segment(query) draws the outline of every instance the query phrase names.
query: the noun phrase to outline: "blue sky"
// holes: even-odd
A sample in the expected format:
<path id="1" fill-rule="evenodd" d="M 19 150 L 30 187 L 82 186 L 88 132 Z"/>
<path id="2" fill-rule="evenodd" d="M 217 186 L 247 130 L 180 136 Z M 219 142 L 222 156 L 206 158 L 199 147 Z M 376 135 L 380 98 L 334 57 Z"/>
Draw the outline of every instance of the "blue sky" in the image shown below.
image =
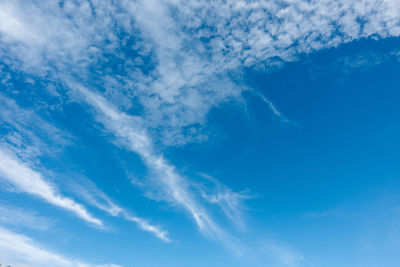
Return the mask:
<path id="1" fill-rule="evenodd" d="M 15 266 L 65 267 L 69 266 L 126 267 L 232 266 L 311 267 L 328 266 L 390 267 L 399 266 L 400 224 L 400 171 L 399 167 L 400 134 L 398 76 L 400 69 L 400 5 L 398 1 L 295 0 L 287 1 L 165 1 L 161 0 L 131 1 L 0 1 L 0 264 Z"/>

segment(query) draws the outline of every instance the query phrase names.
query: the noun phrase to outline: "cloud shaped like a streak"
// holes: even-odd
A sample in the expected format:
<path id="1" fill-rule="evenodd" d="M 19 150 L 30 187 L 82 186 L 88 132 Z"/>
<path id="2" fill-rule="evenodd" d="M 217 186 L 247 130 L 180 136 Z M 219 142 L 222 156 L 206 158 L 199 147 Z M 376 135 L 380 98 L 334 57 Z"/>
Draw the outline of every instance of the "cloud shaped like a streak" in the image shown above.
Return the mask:
<path id="1" fill-rule="evenodd" d="M 67 197 L 65 197 L 58 193 L 56 187 L 48 182 L 43 178 L 42 174 L 32 169 L 10 152 L 0 148 L 0 178 L 10 183 L 20 190 L 24 192 L 40 198 L 53 205 L 61 208 L 73 213 L 77 216 L 93 225 L 101 227 L 103 226 L 103 222 L 89 213 L 86 208 L 72 199 Z"/>
<path id="2" fill-rule="evenodd" d="M 157 184 L 161 186 L 167 201 L 173 204 L 178 205 L 191 215 L 195 222 L 201 232 L 222 242 L 239 254 L 241 253 L 239 244 L 212 219 L 205 208 L 197 201 L 195 197 L 189 190 L 186 180 L 176 171 L 174 166 L 170 165 L 164 157 L 156 152 L 152 142 L 142 125 L 140 118 L 135 118 L 119 111 L 103 97 L 72 81 L 65 80 L 68 85 L 74 93 L 80 95 L 81 100 L 93 108 L 96 119 L 98 121 L 123 144 L 125 149 L 135 152 L 140 155 L 143 161 L 149 169 L 157 178 Z M 138 221 L 134 217 L 123 215 L 129 220 Z"/>
<path id="3" fill-rule="evenodd" d="M 256 196 L 252 196 L 248 190 L 245 190 L 241 192 L 235 192 L 230 188 L 228 187 L 209 175 L 203 173 L 197 174 L 207 183 L 201 182 L 194 184 L 194 185 L 200 192 L 201 197 L 207 202 L 219 206 L 224 213 L 227 217 L 233 224 L 237 230 L 244 231 L 246 230 L 246 225 L 244 219 L 243 212 L 244 206 L 243 204 L 244 200 L 253 198 Z"/>
<path id="4" fill-rule="evenodd" d="M 158 238 L 166 242 L 170 242 L 171 241 L 168 236 L 168 232 L 164 230 L 160 227 L 149 222 L 147 219 L 134 215 L 130 212 L 124 208 L 118 205 L 104 193 L 97 188 L 94 184 L 87 180 L 82 183 L 72 185 L 72 189 L 76 195 L 80 197 L 89 204 L 99 209 L 104 211 L 110 215 L 116 217 L 120 217 L 128 221 L 136 223 L 140 229 L 148 232 L 152 234 Z"/>
<path id="5" fill-rule="evenodd" d="M 94 265 L 71 259 L 53 252 L 49 251 L 35 243 L 32 239 L 24 235 L 18 234 L 0 226 L 0 257 L 2 261 L 0 264 L 24 267 L 38 266 L 45 267 L 122 267 L 114 264 Z"/>
<path id="6" fill-rule="evenodd" d="M 39 216 L 35 213 L 28 210 L 17 208 L 19 207 L 4 204 L 0 204 L 0 223 L 4 225 L 8 225 L 24 227 L 33 229 L 41 231 L 45 231 L 53 226 L 53 221 L 47 218 Z"/>
<path id="7" fill-rule="evenodd" d="M 34 112 L 20 108 L 13 100 L 3 96 L 0 93 L 0 101 L 4 104 L 0 106 L 0 120 L 9 132 L 4 138 L 0 138 L 0 145 L 11 151 L 21 159 L 29 161 L 39 156 L 51 156 L 58 147 L 69 144 L 68 133 L 61 131 L 44 120 Z M 96 188 L 97 187 L 86 178 L 86 187 L 75 183 L 74 193 L 78 193 L 90 204 L 104 211 L 113 216 L 117 216 L 122 217 L 137 224 L 139 228 L 152 234 L 164 241 L 169 242 L 168 233 L 159 227 L 152 224 L 146 219 L 133 215 L 124 209 L 114 204 L 108 196 Z"/>

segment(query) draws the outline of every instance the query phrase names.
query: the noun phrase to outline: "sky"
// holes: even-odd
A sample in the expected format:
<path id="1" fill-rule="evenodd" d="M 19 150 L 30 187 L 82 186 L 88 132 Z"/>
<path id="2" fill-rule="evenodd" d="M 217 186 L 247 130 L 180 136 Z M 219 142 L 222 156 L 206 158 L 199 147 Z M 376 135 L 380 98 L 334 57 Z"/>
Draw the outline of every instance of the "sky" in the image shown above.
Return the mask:
<path id="1" fill-rule="evenodd" d="M 397 267 L 400 263 L 400 170 L 399 166 L 400 136 L 399 82 L 400 62 L 400 2 L 396 0 L 270 0 L 215 0 L 79 0 L 0 0 L 0 265 L 18 267 L 205 267 L 332 267 Z"/>

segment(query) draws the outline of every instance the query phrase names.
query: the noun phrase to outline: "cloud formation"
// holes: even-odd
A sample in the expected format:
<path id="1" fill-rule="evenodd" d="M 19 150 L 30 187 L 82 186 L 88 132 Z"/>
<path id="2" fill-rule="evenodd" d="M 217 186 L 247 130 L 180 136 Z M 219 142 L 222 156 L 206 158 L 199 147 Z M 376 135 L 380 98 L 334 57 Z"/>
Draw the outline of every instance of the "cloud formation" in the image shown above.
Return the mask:
<path id="1" fill-rule="evenodd" d="M 168 163 L 162 154 L 157 153 L 150 138 L 146 133 L 146 129 L 142 127 L 141 119 L 137 117 L 132 117 L 125 113 L 119 112 L 117 108 L 110 103 L 103 97 L 72 81 L 66 81 L 73 91 L 81 95 L 81 99 L 95 110 L 94 115 L 99 122 L 122 143 L 125 149 L 139 154 L 145 164 L 156 178 L 156 186 L 160 187 L 163 193 L 161 197 L 174 205 L 178 205 L 186 211 L 194 220 L 200 231 L 209 236 L 216 238 L 239 253 L 236 242 L 221 228 L 217 224 L 211 217 L 203 206 L 197 201 L 195 196 L 190 191 L 186 180 L 176 171 L 175 167 Z M 125 218 L 135 221 L 139 220 L 129 215 L 124 215 Z M 143 225 L 145 228 L 149 227 Z"/>
<path id="2" fill-rule="evenodd" d="M 197 140 L 205 140 L 201 130 L 207 121 L 206 116 L 211 109 L 231 99 L 240 98 L 242 91 L 248 88 L 239 82 L 242 68 L 270 69 L 296 59 L 298 55 L 336 46 L 365 37 L 382 38 L 399 36 L 399 2 L 394 0 L 334 1 L 306 1 L 302 0 L 280 1 L 177 1 L 150 0 L 146 1 L 99 1 L 85 2 L 64 1 L 61 5 L 47 1 L 36 2 L 32 1 L 1 3 L 2 19 L 0 24 L 2 56 L 10 62 L 21 62 L 16 66 L 32 73 L 57 77 L 60 71 L 74 74 L 86 81 L 96 80 L 102 91 L 109 99 L 127 109 L 134 105 L 139 106 L 140 113 L 150 133 L 159 137 L 164 144 L 175 145 Z M 100 68 L 106 64 L 109 68 Z"/>
<path id="3" fill-rule="evenodd" d="M 103 222 L 89 213 L 86 208 L 72 199 L 61 195 L 55 186 L 43 178 L 42 174 L 32 169 L 10 152 L 0 148 L 0 177 L 14 186 L 21 191 L 40 198 L 53 205 L 74 213 L 75 215 L 91 224 L 98 226 L 103 226 Z"/>
<path id="4" fill-rule="evenodd" d="M 279 245 L 274 242 L 269 242 L 262 245 L 262 247 L 263 253 L 270 257 L 272 259 L 273 259 L 275 264 L 280 264 L 277 266 L 281 266 L 294 267 L 301 266 L 304 261 L 304 256 L 299 252 L 290 248 L 285 247 L 281 245 Z"/>
<path id="5" fill-rule="evenodd" d="M 53 156 L 62 149 L 61 148 L 71 143 L 72 138 L 68 132 L 60 130 L 48 122 L 44 120 L 33 111 L 21 108 L 15 101 L 1 94 L 0 95 L 0 101 L 2 104 L 0 107 L 0 129 L 4 132 L 0 138 L 0 144 L 15 153 L 21 158 L 25 160 L 35 160 L 42 155 Z"/>
<path id="6" fill-rule="evenodd" d="M 158 238 L 166 242 L 170 242 L 171 241 L 168 236 L 168 232 L 160 227 L 151 223 L 146 219 L 136 216 L 124 208 L 118 205 L 104 193 L 97 188 L 93 183 L 88 180 L 84 181 L 80 181 L 80 183 L 75 183 L 71 186 L 74 194 L 78 195 L 81 198 L 89 204 L 99 209 L 104 211 L 110 215 L 116 217 L 120 217 L 128 221 L 136 223 L 140 229 L 149 232 Z"/>
<path id="7" fill-rule="evenodd" d="M 15 101 L 0 94 L 0 100 L 3 104 L 0 108 L 0 121 L 2 121 L 2 127 L 6 130 L 7 134 L 0 138 L 0 144 L 4 151 L 9 151 L 8 156 L 15 155 L 14 160 L 22 159 L 27 162 L 31 161 L 36 162 L 40 162 L 39 158 L 43 156 L 47 157 L 52 156 L 62 147 L 71 143 L 73 138 L 65 131 L 60 130 L 51 124 L 44 120 L 33 111 L 23 109 L 17 105 Z M 133 215 L 112 202 L 107 195 L 97 189 L 93 183 L 86 179 L 86 187 L 77 183 L 74 184 L 74 191 L 77 191 L 81 197 L 91 205 L 104 211 L 113 216 L 119 216 L 136 223 L 140 229 L 147 231 L 153 234 L 157 237 L 168 242 L 167 232 L 163 230 L 159 227 L 151 224 L 148 220 Z M 44 198 L 51 203 L 59 203 L 56 205 L 65 207 L 66 203 L 62 204 L 54 200 L 54 196 L 49 197 L 50 193 L 42 192 L 40 196 L 37 189 L 35 192 L 31 191 L 27 193 L 33 193 Z M 56 190 L 54 184 L 50 184 L 41 178 L 40 182 L 48 183 L 47 189 L 53 188 L 54 194 Z M 74 210 L 79 210 L 80 217 L 82 217 L 82 208 L 79 204 Z M 26 174 L 27 167 L 24 174 L 38 176 L 43 174 L 33 172 Z M 25 162 L 20 161 L 13 167 L 26 165 Z M 74 206 L 75 204 L 71 202 L 68 206 Z M 21 183 L 17 186 L 21 191 Z M 16 185 L 15 178 L 12 183 Z M 100 220 L 95 223 L 100 225 Z M 27 189 L 30 185 L 24 185 Z M 94 222 L 91 217 L 91 222 Z M 89 218 L 85 216 L 86 220 Z M 30 182 L 35 183 L 35 181 Z"/>
<path id="8" fill-rule="evenodd" d="M 48 230 L 53 225 L 53 221 L 41 216 L 37 215 L 38 214 L 27 210 L 24 210 L 14 206 L 2 204 L 0 204 L 0 223 L 4 225 L 4 224 L 12 226 L 20 226 L 37 230 L 42 231 Z"/>
<path id="9" fill-rule="evenodd" d="M 244 190 L 241 192 L 236 192 L 209 175 L 205 174 L 198 174 L 204 180 L 194 185 L 200 192 L 201 197 L 207 202 L 215 205 L 219 206 L 228 219 L 233 223 L 237 230 L 244 231 L 246 230 L 246 224 L 244 218 L 243 211 L 245 207 L 243 201 L 255 197 L 250 194 L 249 190 Z"/>
<path id="10" fill-rule="evenodd" d="M 395 0 L 373 0 L 351 1 L 346 0 L 222 1 L 173 0 L 103 1 L 28 1 L 0 2 L 0 57 L 7 66 L 31 76 L 59 85 L 68 91 L 55 92 L 64 99 L 87 103 L 94 111 L 95 118 L 126 149 L 139 155 L 157 181 L 156 185 L 163 193 L 160 197 L 172 204 L 177 205 L 188 213 L 202 232 L 231 244 L 230 236 L 212 218 L 209 212 L 190 189 L 189 183 L 156 147 L 156 143 L 169 146 L 207 139 L 202 130 L 207 124 L 207 114 L 215 108 L 231 100 L 240 99 L 243 91 L 249 89 L 241 81 L 246 69 L 268 71 L 294 60 L 300 55 L 332 47 L 363 38 L 375 38 L 398 37 L 400 33 L 400 2 Z M 0 171 L 6 179 L 26 191 L 73 212 L 80 217 L 95 224 L 102 224 L 99 220 L 91 216 L 83 207 L 72 200 L 58 195 L 53 187 L 45 182 L 41 174 L 31 169 L 20 160 L 3 151 L 0 156 L 5 161 L 0 163 Z M 202 195 L 208 202 L 219 204 L 229 217 L 237 217 L 237 202 L 240 197 L 225 189 L 214 197 L 206 193 Z M 101 203 L 96 199 L 90 199 L 92 204 L 115 216 L 123 213 L 120 209 L 103 198 Z M 124 215 L 137 223 L 162 238 L 162 233 L 138 218 Z M 272 102 L 264 98 L 265 102 L 276 116 L 287 121 Z M 6 167 L 11 165 L 16 168 L 11 170 Z M 279 249 L 271 249 L 279 254 Z"/>
<path id="11" fill-rule="evenodd" d="M 24 235 L 18 234 L 0 226 L 0 254 L 1 264 L 6 266 L 8 265 L 25 267 L 32 266 L 55 267 L 97 267 L 121 267 L 114 264 L 98 265 L 94 265 L 71 259 L 53 252 L 49 251 L 35 243 L 32 239 Z"/>

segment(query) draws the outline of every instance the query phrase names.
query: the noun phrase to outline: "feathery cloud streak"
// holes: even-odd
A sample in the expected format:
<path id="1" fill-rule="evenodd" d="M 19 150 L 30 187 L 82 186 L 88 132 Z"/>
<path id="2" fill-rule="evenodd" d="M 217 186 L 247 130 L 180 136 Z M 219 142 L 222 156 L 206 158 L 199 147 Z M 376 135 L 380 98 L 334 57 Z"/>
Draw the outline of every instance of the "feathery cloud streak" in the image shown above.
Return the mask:
<path id="1" fill-rule="evenodd" d="M 47 218 L 39 216 L 35 213 L 13 206 L 9 205 L 0 204 L 0 220 L 1 224 L 16 226 L 20 226 L 42 231 L 48 230 L 53 225 L 53 221 Z"/>
<path id="2" fill-rule="evenodd" d="M 56 190 L 55 186 L 46 181 L 41 174 L 35 171 L 29 167 L 23 162 L 9 152 L 0 148 L 0 177 L 4 179 L 22 191 L 40 198 L 51 204 L 69 211 L 73 213 L 80 218 L 94 225 L 99 226 L 103 225 L 102 221 L 89 213 L 82 205 L 77 203 L 70 198 L 60 195 Z"/>
<path id="3" fill-rule="evenodd" d="M 71 266 L 86 267 L 120 267 L 114 264 L 98 265 L 93 265 L 70 259 L 45 249 L 39 246 L 31 239 L 23 235 L 11 231 L 0 226 L 0 257 L 2 261 L 1 264 L 7 265 L 7 264 L 25 267 L 32 266 L 55 267 L 67 267 Z"/>
<path id="4" fill-rule="evenodd" d="M 89 204 L 99 209 L 104 211 L 110 215 L 116 217 L 120 217 L 128 221 L 133 222 L 137 224 L 139 228 L 150 233 L 154 235 L 158 238 L 166 242 L 170 242 L 171 241 L 168 236 L 168 232 L 164 230 L 158 226 L 152 224 L 146 219 L 133 215 L 127 210 L 114 203 L 108 196 L 95 187 L 95 185 L 87 181 L 83 184 L 75 184 L 71 187 L 75 193 Z"/>
<path id="5" fill-rule="evenodd" d="M 178 205 L 185 209 L 192 217 L 201 232 L 211 237 L 215 237 L 231 248 L 237 253 L 241 254 L 238 244 L 232 238 L 232 237 L 217 225 L 207 212 L 205 208 L 198 202 L 193 194 L 189 191 L 187 182 L 183 177 L 179 175 L 175 168 L 166 161 L 162 155 L 157 154 L 150 139 L 142 125 L 140 118 L 130 116 L 124 113 L 119 112 L 118 109 L 101 96 L 74 82 L 67 81 L 70 88 L 77 93 L 80 94 L 82 99 L 88 104 L 95 109 L 96 120 L 103 124 L 105 128 L 109 131 L 124 144 L 124 147 L 128 150 L 138 153 L 151 172 L 155 174 L 157 178 L 157 183 L 161 185 L 166 197 L 165 200 Z M 133 217 L 125 215 L 125 217 L 134 221 L 138 220 Z"/>
<path id="6" fill-rule="evenodd" d="M 4 96 L 0 95 L 0 100 L 3 104 L 0 108 L 0 119 L 6 127 L 9 133 L 4 138 L 0 138 L 0 144 L 8 150 L 11 151 L 21 159 L 28 161 L 34 159 L 38 156 L 50 156 L 56 151 L 58 146 L 64 145 L 69 143 L 69 134 L 61 131 L 38 116 L 35 112 L 26 110 L 21 108 L 12 100 Z M 158 227 L 151 224 L 146 219 L 135 216 L 113 203 L 107 195 L 97 189 L 88 179 L 86 183 L 88 187 L 77 184 L 74 185 L 74 191 L 78 191 L 80 196 L 90 204 L 104 211 L 113 216 L 119 216 L 136 223 L 140 229 L 151 233 L 164 241 L 168 242 L 167 232 Z M 44 135 L 46 144 L 42 139 Z M 49 185 L 51 188 L 55 185 Z M 90 192 L 89 188 L 93 189 Z"/>
<path id="7" fill-rule="evenodd" d="M 166 187 L 166 191 L 173 201 L 183 206 L 192 216 L 201 230 L 206 230 L 207 224 L 210 224 L 214 228 L 213 224 L 204 210 L 201 209 L 189 193 L 184 179 L 177 174 L 173 166 L 169 165 L 162 156 L 156 154 L 150 139 L 142 125 L 140 118 L 130 116 L 124 113 L 120 113 L 117 109 L 101 96 L 77 84 L 70 84 L 71 90 L 76 90 L 81 94 L 85 101 L 97 111 L 96 116 L 98 121 L 102 123 L 107 129 L 124 142 L 125 147 L 130 150 L 139 154 L 145 163 L 157 176 Z"/>

